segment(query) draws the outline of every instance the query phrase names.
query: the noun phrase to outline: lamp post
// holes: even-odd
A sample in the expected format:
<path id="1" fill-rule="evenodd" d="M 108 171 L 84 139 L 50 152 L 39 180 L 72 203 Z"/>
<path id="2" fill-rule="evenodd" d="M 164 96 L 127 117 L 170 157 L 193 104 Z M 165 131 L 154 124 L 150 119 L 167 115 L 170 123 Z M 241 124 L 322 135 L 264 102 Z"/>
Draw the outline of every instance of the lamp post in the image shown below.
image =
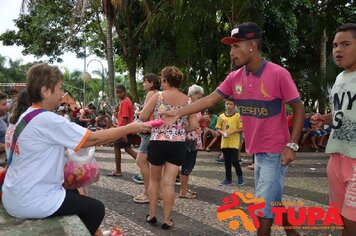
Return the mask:
<path id="1" fill-rule="evenodd" d="M 86 95 L 85 97 L 86 91 L 86 82 L 90 81 L 92 79 L 91 75 L 87 72 L 86 71 L 82 74 L 81 78 L 83 82 L 83 106 L 87 105 L 86 104 L 85 99 Z"/>
<path id="2" fill-rule="evenodd" d="M 102 92 L 105 93 L 105 85 L 104 81 L 105 83 L 104 71 L 104 67 L 101 61 L 97 59 L 93 59 L 89 61 L 87 65 L 88 68 L 89 66 L 89 64 L 93 61 L 95 61 L 99 62 L 102 68 L 101 77 L 102 77 L 101 88 Z"/>

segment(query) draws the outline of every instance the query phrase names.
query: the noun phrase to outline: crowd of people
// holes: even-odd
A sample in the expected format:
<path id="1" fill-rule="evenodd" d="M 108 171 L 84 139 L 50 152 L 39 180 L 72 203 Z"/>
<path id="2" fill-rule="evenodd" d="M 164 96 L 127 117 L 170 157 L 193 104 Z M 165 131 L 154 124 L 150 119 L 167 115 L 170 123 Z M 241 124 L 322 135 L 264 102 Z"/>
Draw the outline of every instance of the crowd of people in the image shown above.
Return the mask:
<path id="1" fill-rule="evenodd" d="M 182 198 L 197 198 L 197 193 L 188 188 L 189 177 L 195 166 L 198 150 L 209 151 L 219 137 L 225 168 L 225 179 L 220 182 L 221 187 L 232 184 L 232 165 L 235 169 L 237 186 L 244 186 L 244 177 L 239 160 L 242 132 L 247 153 L 253 154 L 255 186 L 255 197 L 264 199 L 266 204 L 258 218 L 260 225 L 257 230 L 257 235 L 270 235 L 273 222 L 272 203 L 281 202 L 284 189 L 284 180 L 288 164 L 295 160 L 301 135 L 303 143 L 310 135 L 313 148 L 318 149 L 325 143 L 312 137 L 329 134 L 330 138 L 325 151 L 332 154 L 327 169 L 331 204 L 336 205 L 344 222 L 343 235 L 356 235 L 356 188 L 356 160 L 355 115 L 356 51 L 356 24 L 346 24 L 338 29 L 333 40 L 333 54 L 336 64 L 344 70 L 337 78 L 331 93 L 331 114 L 306 114 L 297 88 L 290 74 L 286 69 L 263 58 L 261 54 L 262 31 L 255 23 L 247 22 L 234 27 L 230 36 L 222 39 L 222 43 L 231 46 L 230 55 L 238 69 L 231 72 L 214 92 L 204 97 L 204 88 L 192 84 L 185 95 L 181 90 L 183 74 L 176 66 L 167 66 L 161 70 L 160 76 L 148 74 L 143 77 L 143 84 L 146 94 L 142 109 L 135 109 L 123 85 L 118 85 L 115 91 L 120 104 L 113 111 L 113 117 L 109 116 L 101 109 L 96 117 L 96 107 L 91 104 L 77 111 L 75 115 L 68 115 L 65 104 L 61 104 L 63 75 L 57 67 L 44 64 L 36 64 L 27 72 L 26 89 L 19 96 L 13 97 L 10 106 L 6 95 L 0 93 L 0 152 L 7 152 L 8 168 L 2 189 L 3 193 L 2 201 L 7 212 L 13 216 L 23 218 L 46 218 L 63 215 L 78 215 L 92 235 L 101 235 L 99 228 L 105 214 L 105 207 L 99 200 L 80 194 L 78 190 L 66 190 L 63 186 L 64 149 L 69 148 L 77 151 L 82 148 L 114 142 L 115 170 L 108 176 L 121 177 L 121 152 L 122 148 L 137 161 L 144 186 L 143 191 L 132 199 L 138 203 L 149 203 L 149 212 L 143 216 L 148 224 L 157 225 L 157 206 L 159 199 L 163 199 L 163 217 L 161 228 L 167 230 L 175 225 L 171 215 L 176 195 L 174 186 L 178 175 L 181 184 L 178 196 Z M 221 100 L 225 100 L 225 110 L 218 116 L 213 114 L 210 109 Z M 131 148 L 132 135 L 139 133 L 141 137 L 138 153 Z M 166 122 L 158 127 L 149 125 L 146 121 L 162 119 Z M 300 235 L 294 228 L 286 227 L 286 235 L 291 236 Z M 286 112 L 287 103 L 293 111 L 292 119 L 287 119 Z M 284 226 L 289 226 L 287 215 L 283 214 Z M 5 120 L 11 110 L 11 115 Z"/>

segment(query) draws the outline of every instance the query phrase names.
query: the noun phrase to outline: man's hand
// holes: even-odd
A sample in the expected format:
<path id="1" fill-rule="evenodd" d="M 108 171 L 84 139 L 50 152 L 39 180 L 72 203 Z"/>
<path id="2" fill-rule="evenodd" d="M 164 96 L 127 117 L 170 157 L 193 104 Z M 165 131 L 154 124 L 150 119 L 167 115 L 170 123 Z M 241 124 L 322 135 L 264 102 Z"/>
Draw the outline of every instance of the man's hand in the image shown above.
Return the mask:
<path id="1" fill-rule="evenodd" d="M 178 120 L 179 116 L 176 110 L 171 110 L 169 111 L 164 111 L 161 113 L 163 116 L 163 120 L 164 118 L 165 123 L 162 127 L 163 130 L 166 130 L 171 128 L 174 123 Z"/>
<path id="2" fill-rule="evenodd" d="M 288 147 L 284 147 L 281 152 L 281 163 L 283 166 L 287 166 L 290 162 L 294 161 L 296 157 L 296 153 L 290 148 Z"/>

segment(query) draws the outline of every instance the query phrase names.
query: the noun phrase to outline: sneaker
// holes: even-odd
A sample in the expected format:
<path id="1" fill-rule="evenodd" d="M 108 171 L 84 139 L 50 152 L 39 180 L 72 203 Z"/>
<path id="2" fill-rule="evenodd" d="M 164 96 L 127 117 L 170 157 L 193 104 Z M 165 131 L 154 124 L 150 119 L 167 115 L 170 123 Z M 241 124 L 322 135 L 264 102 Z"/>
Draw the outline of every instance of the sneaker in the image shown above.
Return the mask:
<path id="1" fill-rule="evenodd" d="M 142 175 L 140 174 L 136 174 L 138 175 L 134 175 L 132 178 L 136 183 L 140 184 L 144 184 L 144 182 L 142 178 Z"/>
<path id="2" fill-rule="evenodd" d="M 243 176 L 238 176 L 237 186 L 238 184 L 238 186 L 242 186 L 246 183 L 244 183 L 244 179 Z"/>
<path id="3" fill-rule="evenodd" d="M 233 181 L 229 180 L 226 179 L 222 181 L 219 185 L 220 186 L 227 186 L 232 184 L 232 182 Z"/>
<path id="4" fill-rule="evenodd" d="M 180 178 L 181 177 L 176 177 L 175 185 L 180 186 L 181 185 Z"/>
<path id="5" fill-rule="evenodd" d="M 223 158 L 219 158 L 221 157 L 219 156 L 215 158 L 215 162 L 217 163 L 224 164 L 224 159 Z"/>

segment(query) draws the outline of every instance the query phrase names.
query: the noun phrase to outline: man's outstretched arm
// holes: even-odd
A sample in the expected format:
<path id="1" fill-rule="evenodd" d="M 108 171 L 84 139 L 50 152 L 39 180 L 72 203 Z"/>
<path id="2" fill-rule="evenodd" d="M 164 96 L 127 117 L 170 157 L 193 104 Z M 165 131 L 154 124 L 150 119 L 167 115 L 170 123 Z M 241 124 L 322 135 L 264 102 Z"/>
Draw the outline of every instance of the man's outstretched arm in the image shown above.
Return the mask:
<path id="1" fill-rule="evenodd" d="M 213 106 L 218 102 L 224 98 L 223 96 L 214 91 L 212 93 L 205 97 L 200 99 L 195 102 L 181 108 L 174 110 L 173 110 L 166 112 L 161 112 L 164 116 L 165 124 L 169 126 L 170 126 L 180 117 L 184 115 L 187 115 L 199 112 L 203 110 Z"/>

